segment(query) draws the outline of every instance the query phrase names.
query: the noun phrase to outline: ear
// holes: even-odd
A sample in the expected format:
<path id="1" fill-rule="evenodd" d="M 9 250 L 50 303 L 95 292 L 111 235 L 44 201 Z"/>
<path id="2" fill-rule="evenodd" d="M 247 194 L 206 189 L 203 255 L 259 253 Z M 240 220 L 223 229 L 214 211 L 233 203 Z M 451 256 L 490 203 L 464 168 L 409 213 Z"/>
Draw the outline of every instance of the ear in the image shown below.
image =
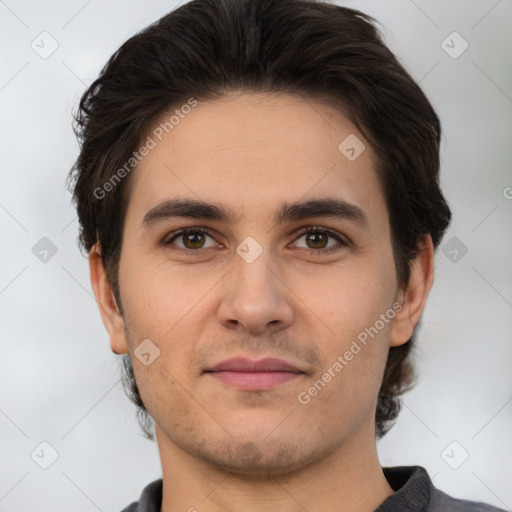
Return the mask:
<path id="1" fill-rule="evenodd" d="M 391 328 L 390 343 L 390 347 L 399 346 L 405 344 L 411 337 L 415 327 L 419 321 L 424 308 L 433 283 L 434 275 L 434 249 L 431 236 L 427 234 L 422 241 L 417 255 L 411 263 L 411 269 L 409 282 L 405 288 L 400 290 L 397 296 L 397 301 L 403 306 L 396 314 Z"/>
<path id="2" fill-rule="evenodd" d="M 117 354 L 128 353 L 124 325 L 124 320 L 116 302 L 114 294 L 107 278 L 107 274 L 104 266 L 99 245 L 95 244 L 89 252 L 89 262 L 91 283 L 103 322 L 108 332 L 110 339 L 110 345 L 113 352 Z"/>

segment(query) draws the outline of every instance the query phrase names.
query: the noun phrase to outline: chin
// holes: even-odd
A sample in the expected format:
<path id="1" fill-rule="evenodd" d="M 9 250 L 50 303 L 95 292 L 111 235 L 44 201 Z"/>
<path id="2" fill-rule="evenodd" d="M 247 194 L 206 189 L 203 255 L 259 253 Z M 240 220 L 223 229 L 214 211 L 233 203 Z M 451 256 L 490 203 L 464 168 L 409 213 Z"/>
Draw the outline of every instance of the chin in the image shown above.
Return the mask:
<path id="1" fill-rule="evenodd" d="M 253 478 L 264 478 L 282 476 L 296 472 L 326 457 L 332 450 L 332 446 L 325 446 L 320 439 L 317 446 L 311 445 L 311 440 L 301 442 L 293 439 L 293 436 L 288 435 L 270 438 L 261 435 L 261 429 L 259 436 L 242 435 L 219 442 L 208 443 L 193 447 L 191 454 L 223 472 L 227 472 L 241 476 L 247 476 Z"/>

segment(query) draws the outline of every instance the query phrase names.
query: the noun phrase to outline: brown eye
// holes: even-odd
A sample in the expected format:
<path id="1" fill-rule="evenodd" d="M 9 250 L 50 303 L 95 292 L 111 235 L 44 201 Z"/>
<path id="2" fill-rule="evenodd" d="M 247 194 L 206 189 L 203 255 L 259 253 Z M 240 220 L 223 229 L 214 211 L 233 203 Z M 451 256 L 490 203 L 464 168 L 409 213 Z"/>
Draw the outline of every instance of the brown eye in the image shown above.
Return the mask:
<path id="1" fill-rule="evenodd" d="M 191 232 L 180 236 L 186 248 L 192 249 L 196 249 L 201 248 L 204 243 L 204 239 L 205 237 L 203 233 L 197 232 Z"/>
<path id="2" fill-rule="evenodd" d="M 344 240 L 343 236 L 326 228 L 315 227 L 311 228 L 311 227 L 302 232 L 297 239 L 298 240 L 304 238 L 304 245 L 296 244 L 296 246 L 314 252 L 325 253 L 339 249 L 349 245 L 347 241 Z M 330 239 L 334 242 L 329 242 Z"/>
<path id="3" fill-rule="evenodd" d="M 174 245 L 183 250 L 199 250 L 214 246 L 215 242 L 206 230 L 195 228 L 190 228 L 188 229 L 184 229 L 174 233 L 172 237 L 165 242 L 164 245 Z M 214 242 L 209 245 L 205 245 L 206 241 L 209 238 Z M 174 241 L 180 242 L 178 244 Z"/>
<path id="4" fill-rule="evenodd" d="M 317 249 L 321 249 L 325 248 L 328 242 L 328 237 L 325 233 L 317 232 L 310 232 L 305 235 L 306 244 L 311 244 L 309 248 Z"/>

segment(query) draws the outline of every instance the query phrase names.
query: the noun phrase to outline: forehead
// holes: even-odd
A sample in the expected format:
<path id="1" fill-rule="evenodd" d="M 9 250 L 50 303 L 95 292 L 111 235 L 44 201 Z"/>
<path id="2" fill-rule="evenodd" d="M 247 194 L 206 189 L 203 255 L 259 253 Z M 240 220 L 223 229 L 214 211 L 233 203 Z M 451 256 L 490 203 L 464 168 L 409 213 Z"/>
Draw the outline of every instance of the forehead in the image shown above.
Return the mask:
<path id="1" fill-rule="evenodd" d="M 374 214 L 386 214 L 384 202 L 375 170 L 376 156 L 356 127 L 338 109 L 290 94 L 247 94 L 237 93 L 214 101 L 201 102 L 170 120 L 177 108 L 162 115 L 149 134 L 154 143 L 152 148 L 133 171 L 128 213 L 138 212 L 138 218 L 159 203 L 173 197 L 186 197 L 230 206 L 240 220 L 247 213 L 276 211 L 284 203 L 305 199 L 336 196 Z"/>

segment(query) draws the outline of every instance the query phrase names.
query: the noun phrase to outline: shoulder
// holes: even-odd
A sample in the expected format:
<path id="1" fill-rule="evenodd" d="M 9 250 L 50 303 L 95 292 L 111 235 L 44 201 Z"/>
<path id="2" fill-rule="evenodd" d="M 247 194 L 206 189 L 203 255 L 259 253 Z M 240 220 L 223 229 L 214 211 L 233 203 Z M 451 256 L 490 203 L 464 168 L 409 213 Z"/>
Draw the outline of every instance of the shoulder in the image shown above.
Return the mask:
<path id="1" fill-rule="evenodd" d="M 465 500 L 452 497 L 440 490 L 433 488 L 431 495 L 428 509 L 428 512 L 504 512 L 506 510 L 486 504 L 482 502 Z"/>
<path id="2" fill-rule="evenodd" d="M 137 510 L 138 502 L 133 502 L 133 503 L 129 505 L 120 512 L 137 512 Z"/>
<path id="3" fill-rule="evenodd" d="M 163 483 L 162 478 L 149 484 L 144 488 L 138 502 L 132 503 L 122 510 L 121 512 L 160 512 L 161 507 Z"/>
<path id="4" fill-rule="evenodd" d="M 395 467 L 382 467 L 384 474 L 389 484 L 395 493 L 388 497 L 375 512 L 396 512 L 400 511 L 415 512 L 505 512 L 505 510 L 480 502 L 455 498 L 436 488 L 424 467 L 418 466 L 397 466 Z"/>

